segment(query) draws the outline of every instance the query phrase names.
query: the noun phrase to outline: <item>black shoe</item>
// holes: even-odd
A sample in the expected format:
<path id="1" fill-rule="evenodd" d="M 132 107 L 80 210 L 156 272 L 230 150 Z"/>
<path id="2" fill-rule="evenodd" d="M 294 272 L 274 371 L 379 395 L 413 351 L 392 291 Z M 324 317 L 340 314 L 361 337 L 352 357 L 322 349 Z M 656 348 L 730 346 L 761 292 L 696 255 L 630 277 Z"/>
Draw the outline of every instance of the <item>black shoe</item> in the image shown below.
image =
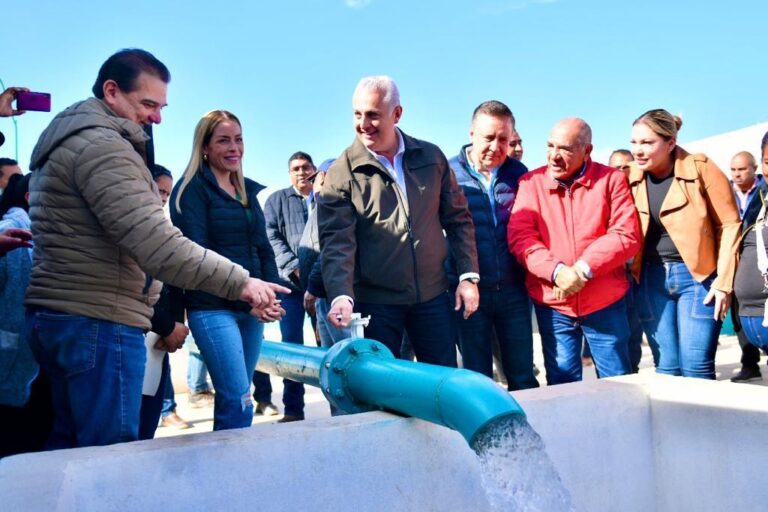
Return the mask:
<path id="1" fill-rule="evenodd" d="M 256 415 L 273 416 L 280 414 L 277 408 L 273 403 L 266 401 L 261 402 L 257 402 L 254 412 Z"/>
<path id="2" fill-rule="evenodd" d="M 743 366 L 737 375 L 731 378 L 731 382 L 738 383 L 742 383 L 757 380 L 761 380 L 762 378 L 761 372 L 757 366 Z"/>
<path id="3" fill-rule="evenodd" d="M 279 421 L 278 419 L 278 423 L 285 423 L 299 421 L 303 421 L 305 416 L 285 415 Z"/>

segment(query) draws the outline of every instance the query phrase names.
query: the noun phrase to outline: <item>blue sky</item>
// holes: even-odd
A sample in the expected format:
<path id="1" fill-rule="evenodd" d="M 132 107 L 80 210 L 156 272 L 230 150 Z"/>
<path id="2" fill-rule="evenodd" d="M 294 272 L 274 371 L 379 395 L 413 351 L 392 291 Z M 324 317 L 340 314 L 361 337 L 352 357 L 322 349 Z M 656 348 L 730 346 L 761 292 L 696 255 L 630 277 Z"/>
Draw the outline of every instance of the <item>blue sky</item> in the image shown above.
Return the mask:
<path id="1" fill-rule="evenodd" d="M 218 107 L 233 111 L 243 121 L 246 175 L 274 189 L 287 185 L 287 157 L 296 150 L 308 151 L 318 162 L 337 155 L 352 141 L 351 94 L 360 76 L 387 73 L 399 83 L 404 113 L 400 126 L 408 134 L 437 143 L 450 158 L 467 139 L 471 110 L 486 99 L 500 99 L 512 107 L 525 148 L 524 162 L 531 168 L 543 164 L 547 132 L 562 117 L 581 116 L 592 125 L 598 159 L 614 148 L 628 146 L 631 121 L 647 109 L 661 107 L 683 116 L 682 140 L 694 140 L 768 120 L 766 93 L 768 71 L 764 25 L 768 9 L 766 1 L 701 2 L 697 1 L 495 0 L 317 0 L 230 2 L 222 3 L 191 1 L 70 2 L 41 0 L 30 7 L 6 10 L 4 27 L 0 33 L 0 77 L 6 85 L 22 85 L 52 94 L 54 113 L 28 113 L 18 119 L 20 160 L 24 170 L 39 134 L 58 111 L 88 95 L 101 62 L 123 47 L 140 47 L 152 52 L 170 68 L 172 76 L 162 125 L 155 127 L 157 159 L 179 178 L 189 157 L 194 126 L 204 112 Z M 0 130 L 8 137 L 0 156 L 14 156 L 13 124 L 0 118 Z"/>

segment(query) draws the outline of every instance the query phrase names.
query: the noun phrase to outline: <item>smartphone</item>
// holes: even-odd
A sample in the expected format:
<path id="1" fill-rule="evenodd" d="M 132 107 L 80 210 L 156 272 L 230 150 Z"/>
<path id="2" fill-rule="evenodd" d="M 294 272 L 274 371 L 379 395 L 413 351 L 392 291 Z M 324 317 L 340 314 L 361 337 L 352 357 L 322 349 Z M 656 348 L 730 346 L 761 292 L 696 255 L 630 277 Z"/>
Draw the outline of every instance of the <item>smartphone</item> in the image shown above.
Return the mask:
<path id="1" fill-rule="evenodd" d="M 50 112 L 51 108 L 51 97 L 49 93 L 35 92 L 28 92 L 20 91 L 16 93 L 16 109 L 20 110 L 31 111 Z"/>

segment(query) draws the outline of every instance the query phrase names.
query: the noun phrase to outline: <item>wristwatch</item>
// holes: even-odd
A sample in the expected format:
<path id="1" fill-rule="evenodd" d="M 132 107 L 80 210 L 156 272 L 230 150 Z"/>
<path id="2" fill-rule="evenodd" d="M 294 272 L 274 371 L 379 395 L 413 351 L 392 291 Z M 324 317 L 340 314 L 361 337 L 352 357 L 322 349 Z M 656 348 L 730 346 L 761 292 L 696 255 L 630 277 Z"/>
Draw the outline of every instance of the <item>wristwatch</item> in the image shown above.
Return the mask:
<path id="1" fill-rule="evenodd" d="M 471 277 L 464 279 L 464 280 L 476 285 L 477 284 L 481 281 L 480 280 L 478 277 Z"/>

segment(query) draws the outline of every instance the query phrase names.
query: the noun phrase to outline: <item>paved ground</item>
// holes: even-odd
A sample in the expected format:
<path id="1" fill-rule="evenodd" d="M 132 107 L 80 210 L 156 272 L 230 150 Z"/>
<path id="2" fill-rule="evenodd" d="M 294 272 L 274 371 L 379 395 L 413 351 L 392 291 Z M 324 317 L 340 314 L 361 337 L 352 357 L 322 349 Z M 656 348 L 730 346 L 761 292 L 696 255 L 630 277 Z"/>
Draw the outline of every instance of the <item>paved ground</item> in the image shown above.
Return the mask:
<path id="1" fill-rule="evenodd" d="M 194 427 L 184 430 L 162 427 L 158 428 L 156 436 L 163 437 L 212 431 L 213 407 L 194 409 L 189 406 L 185 385 L 187 351 L 183 350 L 172 356 L 172 371 L 177 392 L 176 398 L 178 414 L 191 423 Z M 735 336 L 721 336 L 716 358 L 717 380 L 729 380 L 739 369 L 741 352 Z M 308 420 L 330 416 L 327 402 L 319 389 L 306 386 L 306 416 Z M 273 377 L 273 401 L 282 412 L 282 379 Z M 653 371 L 652 358 L 648 346 L 644 345 L 640 371 Z M 539 369 L 543 369 L 543 359 L 537 334 L 535 337 L 535 349 L 534 360 Z M 268 325 L 265 334 L 265 339 L 276 340 L 280 338 L 279 331 L 276 325 Z M 255 415 L 253 425 L 276 422 L 281 416 L 264 417 Z M 768 367 L 761 366 L 765 379 L 744 385 L 757 385 L 768 386 Z M 593 367 L 584 367 L 584 380 L 596 378 Z M 538 377 L 540 384 L 545 385 L 543 370 Z M 311 339 L 311 331 L 307 331 L 305 339 Z"/>

